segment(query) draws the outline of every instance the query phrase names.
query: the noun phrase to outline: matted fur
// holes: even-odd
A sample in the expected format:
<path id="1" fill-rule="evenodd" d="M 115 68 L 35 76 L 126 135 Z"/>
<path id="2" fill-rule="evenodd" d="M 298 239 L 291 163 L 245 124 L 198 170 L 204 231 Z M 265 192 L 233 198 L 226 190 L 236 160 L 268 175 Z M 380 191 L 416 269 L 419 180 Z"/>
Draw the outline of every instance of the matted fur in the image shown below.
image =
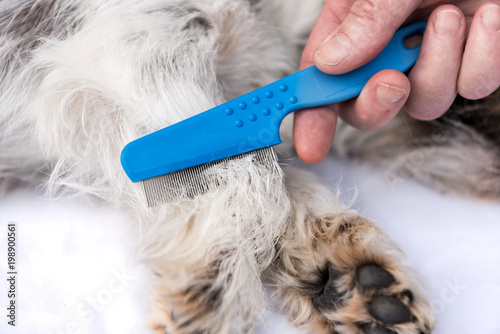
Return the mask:
<path id="1" fill-rule="evenodd" d="M 89 194 L 129 211 L 136 223 L 140 258 L 154 271 L 155 307 L 148 324 L 160 333 L 251 333 L 266 309 L 261 279 L 262 273 L 277 286 L 281 308 L 298 327 L 314 333 L 388 333 L 411 334 L 428 333 L 434 322 L 430 306 L 407 267 L 402 252 L 368 220 L 344 204 L 311 174 L 289 167 L 277 173 L 252 163 L 249 157 L 207 170 L 211 179 L 222 185 L 202 195 L 147 209 L 140 186 L 131 183 L 122 170 L 119 161 L 120 151 L 130 141 L 174 123 L 289 74 L 297 68 L 300 53 L 323 1 L 172 0 L 0 0 L 0 6 L 0 170 L 0 188 L 5 188 L 14 180 L 29 180 L 44 185 L 49 195 Z M 456 122 L 442 124 L 445 139 L 431 156 L 434 163 L 415 166 L 406 164 L 388 171 L 408 170 L 411 176 L 427 183 L 426 174 L 442 186 L 462 191 L 481 177 L 498 182 L 498 168 L 492 165 L 490 174 L 477 170 L 475 178 L 456 187 L 452 177 L 466 162 L 457 162 L 443 169 L 442 152 L 458 159 L 455 149 L 473 152 L 476 159 L 481 151 L 488 161 L 498 161 L 488 139 Z M 383 156 L 387 166 L 412 151 L 406 146 L 389 144 L 402 128 L 396 123 L 383 131 L 358 137 L 347 130 L 337 141 L 348 154 L 360 156 Z M 386 297 L 402 319 L 396 321 L 378 313 L 377 302 Z M 384 278 L 371 287 L 359 277 L 363 272 L 381 272 Z M 289 119 L 282 128 L 289 143 L 278 148 L 286 152 L 290 147 Z M 498 195 L 491 191 L 481 190 L 470 193 Z M 403 142 L 408 143 L 413 138 L 410 133 Z"/>

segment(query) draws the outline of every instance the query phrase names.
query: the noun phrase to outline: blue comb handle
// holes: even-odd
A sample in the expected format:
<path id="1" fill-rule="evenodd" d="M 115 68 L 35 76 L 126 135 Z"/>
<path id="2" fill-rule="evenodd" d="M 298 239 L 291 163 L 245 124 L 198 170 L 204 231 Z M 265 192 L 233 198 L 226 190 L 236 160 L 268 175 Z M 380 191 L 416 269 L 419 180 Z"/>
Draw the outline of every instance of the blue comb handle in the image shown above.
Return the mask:
<path id="1" fill-rule="evenodd" d="M 399 29 L 384 50 L 374 60 L 359 68 L 343 75 L 331 75 L 321 72 L 314 66 L 305 69 L 190 118 L 131 142 L 122 151 L 121 160 L 122 166 L 131 180 L 135 182 L 244 153 L 282 143 L 279 134 L 279 129 L 283 118 L 291 112 L 299 109 L 327 105 L 347 100 L 359 95 L 366 82 L 376 73 L 385 69 L 394 69 L 405 72 L 417 61 L 420 47 L 408 49 L 402 44 L 405 38 L 415 33 L 425 31 L 426 22 L 418 22 Z"/>

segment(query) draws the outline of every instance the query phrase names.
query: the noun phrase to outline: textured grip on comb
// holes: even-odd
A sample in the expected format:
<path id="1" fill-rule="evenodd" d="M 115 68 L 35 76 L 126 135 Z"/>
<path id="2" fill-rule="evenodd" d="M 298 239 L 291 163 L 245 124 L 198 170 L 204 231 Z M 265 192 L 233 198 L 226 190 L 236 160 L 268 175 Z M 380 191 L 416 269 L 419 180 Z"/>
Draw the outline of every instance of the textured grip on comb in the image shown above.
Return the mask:
<path id="1" fill-rule="evenodd" d="M 123 149 L 121 159 L 122 165 L 129 178 L 135 182 L 184 169 L 212 162 L 281 143 L 279 128 L 284 117 L 291 112 L 300 109 L 325 105 L 347 100 L 359 95 L 366 82 L 376 73 L 385 69 L 408 70 L 415 62 L 419 53 L 419 47 L 409 49 L 404 46 L 404 39 L 413 33 L 425 31 L 425 22 L 418 22 L 398 30 L 387 46 L 377 57 L 367 64 L 351 72 L 340 75 L 328 75 L 318 70 L 315 66 L 310 67 L 190 118 L 131 142 Z"/>

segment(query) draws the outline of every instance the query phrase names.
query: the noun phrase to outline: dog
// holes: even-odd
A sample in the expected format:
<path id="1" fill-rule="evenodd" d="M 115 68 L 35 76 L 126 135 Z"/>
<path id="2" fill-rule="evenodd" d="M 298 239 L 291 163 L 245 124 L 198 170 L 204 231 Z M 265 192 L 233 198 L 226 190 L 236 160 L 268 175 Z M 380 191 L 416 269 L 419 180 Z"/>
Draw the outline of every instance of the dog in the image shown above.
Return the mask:
<path id="1" fill-rule="evenodd" d="M 251 333 L 266 309 L 262 278 L 276 286 L 280 308 L 299 329 L 312 333 L 419 334 L 432 332 L 435 320 L 430 303 L 405 262 L 403 252 L 368 219 L 339 200 L 339 196 L 306 171 L 274 163 L 277 174 L 245 157 L 207 170 L 209 178 L 223 182 L 206 193 L 148 208 L 140 187 L 130 182 L 120 167 L 120 152 L 128 142 L 194 115 L 294 72 L 308 36 L 323 1 L 275 0 L 1 0 L 0 5 L 0 100 L 0 184 L 4 192 L 19 179 L 43 185 L 49 195 L 86 194 L 126 210 L 137 224 L 138 248 L 142 261 L 153 271 L 154 310 L 148 322 L 157 333 Z M 364 133 L 341 124 L 333 150 L 342 156 L 370 161 L 386 169 L 389 177 L 407 176 L 439 189 L 482 198 L 498 199 L 500 192 L 500 136 L 493 124 L 500 124 L 500 95 L 496 93 L 481 102 L 458 99 L 448 113 L 440 120 L 423 123 L 402 115 L 382 130 Z M 290 118 L 281 127 L 286 143 L 276 148 L 283 157 L 291 151 Z"/>

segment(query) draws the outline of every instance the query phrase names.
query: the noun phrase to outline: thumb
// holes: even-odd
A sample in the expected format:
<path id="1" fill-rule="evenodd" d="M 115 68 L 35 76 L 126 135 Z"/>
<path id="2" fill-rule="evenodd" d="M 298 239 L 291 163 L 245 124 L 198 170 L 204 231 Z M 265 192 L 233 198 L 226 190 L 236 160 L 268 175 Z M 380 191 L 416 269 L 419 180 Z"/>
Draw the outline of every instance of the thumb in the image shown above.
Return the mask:
<path id="1" fill-rule="evenodd" d="M 317 47 L 312 55 L 313 61 L 320 70 L 332 74 L 338 74 L 347 72 L 366 64 L 382 51 L 392 37 L 395 32 L 418 6 L 422 0 L 355 0 L 346 14 L 345 18 Z M 326 2 L 323 11 L 334 11 L 337 3 L 341 3 L 346 1 L 332 0 Z M 332 17 L 324 14 L 319 17 Z"/>

